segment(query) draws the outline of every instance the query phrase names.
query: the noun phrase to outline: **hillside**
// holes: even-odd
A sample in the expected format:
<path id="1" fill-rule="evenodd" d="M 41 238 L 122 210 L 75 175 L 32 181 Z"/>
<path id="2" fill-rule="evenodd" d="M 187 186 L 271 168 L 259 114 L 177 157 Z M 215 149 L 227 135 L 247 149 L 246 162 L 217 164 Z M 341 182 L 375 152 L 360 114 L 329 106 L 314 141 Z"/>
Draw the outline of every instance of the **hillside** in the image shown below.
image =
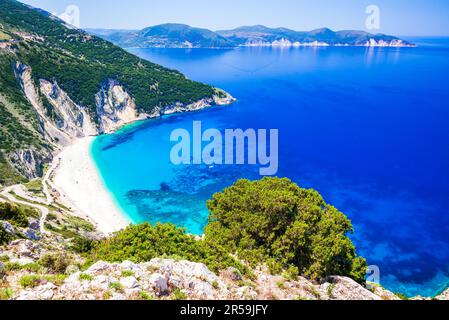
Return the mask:
<path id="1" fill-rule="evenodd" d="M 132 30 L 128 31 L 124 30 L 110 31 L 93 29 L 88 31 L 112 42 L 122 47 L 136 47 L 145 48 L 154 47 L 177 48 L 226 48 L 244 46 L 391 46 L 395 47 L 408 46 L 414 46 L 410 43 L 396 37 L 380 34 L 372 34 L 361 31 L 339 31 L 335 32 L 327 28 L 318 29 L 308 32 L 296 31 L 285 28 L 271 28 L 261 25 L 240 27 L 232 30 L 223 30 L 214 32 L 210 30 L 194 28 L 186 25 L 174 24 L 164 24 L 137 31 Z"/>
<path id="2" fill-rule="evenodd" d="M 79 137 L 113 131 L 125 124 L 141 119 L 160 116 L 166 112 L 183 111 L 232 102 L 232 98 L 225 93 L 207 85 L 192 81 L 177 71 L 168 69 L 139 58 L 108 42 L 73 27 L 44 11 L 32 8 L 13 0 L 0 0 L 0 184 L 9 184 L 43 175 L 43 165 L 51 159 L 53 151 Z"/>

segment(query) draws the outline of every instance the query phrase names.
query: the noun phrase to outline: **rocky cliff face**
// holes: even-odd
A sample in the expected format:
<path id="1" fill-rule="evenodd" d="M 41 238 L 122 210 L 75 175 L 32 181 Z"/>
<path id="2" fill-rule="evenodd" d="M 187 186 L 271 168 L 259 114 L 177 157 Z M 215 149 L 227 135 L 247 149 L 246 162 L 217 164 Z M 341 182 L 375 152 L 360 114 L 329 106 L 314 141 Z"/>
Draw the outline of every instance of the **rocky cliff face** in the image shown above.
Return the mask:
<path id="1" fill-rule="evenodd" d="M 133 98 L 130 95 L 119 83 L 111 79 L 108 79 L 96 96 L 96 100 L 99 128 L 100 133 L 111 133 L 123 126 L 138 120 L 144 119 L 147 115 L 138 115 L 137 108 Z"/>

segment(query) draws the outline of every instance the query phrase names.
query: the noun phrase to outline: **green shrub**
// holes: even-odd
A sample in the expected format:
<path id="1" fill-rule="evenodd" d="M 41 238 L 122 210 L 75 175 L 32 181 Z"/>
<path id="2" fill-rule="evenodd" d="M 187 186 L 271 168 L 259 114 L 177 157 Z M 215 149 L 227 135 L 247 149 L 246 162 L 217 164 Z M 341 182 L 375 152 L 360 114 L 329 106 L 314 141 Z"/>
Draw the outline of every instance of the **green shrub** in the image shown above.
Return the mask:
<path id="1" fill-rule="evenodd" d="M 197 241 L 193 236 L 187 235 L 184 229 L 181 229 L 171 224 L 158 224 L 153 226 L 148 223 L 138 225 L 133 225 L 117 233 L 111 237 L 96 243 L 92 252 L 92 260 L 97 261 L 102 260 L 110 262 L 120 262 L 128 260 L 138 263 L 149 261 L 154 258 L 167 257 L 172 257 L 174 256 L 194 262 L 205 263 L 212 271 L 218 271 L 232 266 L 244 272 L 247 270 L 219 245 L 212 245 L 203 241 Z"/>
<path id="2" fill-rule="evenodd" d="M 119 292 L 123 292 L 123 285 L 122 287 L 121 283 L 117 282 L 112 282 L 111 284 L 110 282 L 109 288 L 115 290 Z"/>
<path id="3" fill-rule="evenodd" d="M 90 239 L 84 237 L 78 236 L 73 239 L 72 244 L 70 247 L 70 249 L 77 253 L 83 254 L 91 252 L 91 251 L 93 247 L 93 241 Z"/>
<path id="4" fill-rule="evenodd" d="M 144 291 L 140 291 L 139 294 L 140 298 L 143 300 L 147 300 L 149 301 L 154 299 L 154 296 Z"/>
<path id="5" fill-rule="evenodd" d="M 5 230 L 1 224 L 0 226 L 0 245 L 8 244 L 10 242 L 15 238 Z"/>
<path id="6" fill-rule="evenodd" d="M 172 299 L 175 300 L 187 300 L 188 296 L 178 288 L 175 288 L 172 293 Z"/>
<path id="7" fill-rule="evenodd" d="M 134 276 L 134 273 L 130 270 L 125 270 L 121 272 L 121 276 L 124 277 L 129 277 Z"/>
<path id="8" fill-rule="evenodd" d="M 13 294 L 13 293 L 12 289 L 8 288 L 0 288 L 0 300 L 8 300 L 12 298 Z"/>
<path id="9" fill-rule="evenodd" d="M 212 200 L 208 201 L 208 206 L 211 216 L 205 231 L 207 241 L 223 247 L 229 252 L 237 252 L 239 257 L 254 265 L 258 264 L 262 261 L 268 261 L 271 270 L 278 273 L 280 267 L 287 269 L 292 265 L 301 273 L 313 279 L 320 279 L 330 275 L 348 276 L 361 283 L 365 281 L 366 261 L 362 258 L 357 256 L 355 247 L 347 235 L 354 230 L 348 218 L 334 207 L 326 203 L 317 191 L 302 189 L 287 179 L 265 178 L 259 181 L 240 180 L 234 186 L 214 195 Z"/>
<path id="10" fill-rule="evenodd" d="M 39 259 L 39 264 L 47 269 L 49 273 L 61 274 L 65 273 L 65 272 L 71 261 L 70 260 L 66 255 L 62 254 L 47 254 L 43 256 L 42 256 L 40 260 Z"/>
<path id="11" fill-rule="evenodd" d="M 19 283 L 23 288 L 32 288 L 36 287 L 40 285 L 43 279 L 41 276 L 35 275 L 24 275 L 20 278 Z"/>
<path id="12" fill-rule="evenodd" d="M 95 278 L 93 276 L 89 274 L 81 273 L 79 276 L 79 280 L 82 281 L 91 281 Z"/>

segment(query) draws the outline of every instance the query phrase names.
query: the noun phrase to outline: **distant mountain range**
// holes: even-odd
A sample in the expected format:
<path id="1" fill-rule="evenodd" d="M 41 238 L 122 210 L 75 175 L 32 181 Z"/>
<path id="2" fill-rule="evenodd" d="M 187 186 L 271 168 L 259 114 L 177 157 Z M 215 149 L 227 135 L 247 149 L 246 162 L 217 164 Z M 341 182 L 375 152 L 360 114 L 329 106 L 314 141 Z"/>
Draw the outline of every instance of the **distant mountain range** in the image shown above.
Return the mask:
<path id="1" fill-rule="evenodd" d="M 88 29 L 87 31 L 123 47 L 134 47 L 147 48 L 151 47 L 170 48 L 229 48 L 243 46 L 273 46 L 278 47 L 283 46 L 287 47 L 296 46 L 360 46 L 393 47 L 409 47 L 414 45 L 402 39 L 392 36 L 381 34 L 372 34 L 367 32 L 348 30 L 335 32 L 327 28 L 317 29 L 306 33 L 285 28 L 269 28 L 261 25 L 241 27 L 231 30 L 212 31 L 207 29 L 196 28 L 182 24 L 163 24 L 139 30 L 122 30 Z"/>

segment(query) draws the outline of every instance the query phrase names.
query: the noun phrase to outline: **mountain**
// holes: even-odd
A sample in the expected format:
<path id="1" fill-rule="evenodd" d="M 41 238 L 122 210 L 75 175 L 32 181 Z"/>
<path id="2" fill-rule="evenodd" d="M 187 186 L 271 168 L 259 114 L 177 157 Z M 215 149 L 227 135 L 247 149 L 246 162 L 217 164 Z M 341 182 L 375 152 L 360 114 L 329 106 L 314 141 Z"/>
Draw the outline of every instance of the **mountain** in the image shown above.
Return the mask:
<path id="1" fill-rule="evenodd" d="M 197 29 L 186 25 L 174 24 L 165 24 L 152 27 L 139 31 L 127 31 L 123 30 L 113 31 L 98 30 L 92 29 L 88 31 L 122 47 L 139 47 L 143 48 L 150 47 L 181 48 L 198 48 L 213 47 L 217 48 L 247 46 L 387 46 L 400 47 L 413 45 L 407 41 L 391 36 L 380 34 L 372 34 L 362 31 L 355 31 L 349 30 L 336 32 L 326 28 L 318 29 L 307 32 L 300 32 L 285 28 L 271 28 L 261 25 L 240 27 L 232 30 L 222 30 L 214 32 L 206 29 Z"/>
<path id="2" fill-rule="evenodd" d="M 50 161 L 55 151 L 81 137 L 111 132 L 130 122 L 169 113 L 195 110 L 216 104 L 227 104 L 233 99 L 224 92 L 210 86 L 189 80 L 181 73 L 141 59 L 106 41 L 69 25 L 45 11 L 28 6 L 14 0 L 0 0 L 0 184 L 9 184 L 43 175 L 44 164 Z"/>
<path id="3" fill-rule="evenodd" d="M 147 28 L 140 31 L 130 31 L 126 32 L 121 30 L 114 32 L 108 33 L 104 31 L 87 30 L 110 41 L 118 44 L 124 47 L 182 47 L 189 48 L 212 47 L 230 47 L 235 46 L 229 40 L 207 29 L 194 28 L 183 24 L 164 24 Z"/>

